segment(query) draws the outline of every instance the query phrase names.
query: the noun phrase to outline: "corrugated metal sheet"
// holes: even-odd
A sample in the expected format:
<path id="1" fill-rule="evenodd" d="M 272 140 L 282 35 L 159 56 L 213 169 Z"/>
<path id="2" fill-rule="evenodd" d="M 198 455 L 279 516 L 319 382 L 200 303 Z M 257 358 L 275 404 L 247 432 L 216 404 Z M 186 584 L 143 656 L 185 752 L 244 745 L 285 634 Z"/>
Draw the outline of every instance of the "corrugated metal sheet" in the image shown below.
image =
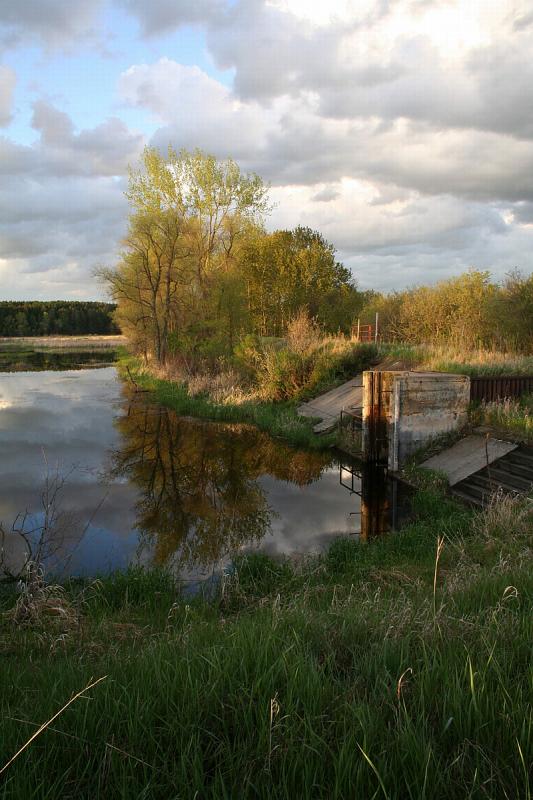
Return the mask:
<path id="1" fill-rule="evenodd" d="M 489 402 L 507 398 L 514 398 L 519 397 L 524 394 L 533 394 L 533 376 L 482 376 L 480 377 L 472 377 L 470 387 L 470 397 L 471 401 L 482 401 Z"/>

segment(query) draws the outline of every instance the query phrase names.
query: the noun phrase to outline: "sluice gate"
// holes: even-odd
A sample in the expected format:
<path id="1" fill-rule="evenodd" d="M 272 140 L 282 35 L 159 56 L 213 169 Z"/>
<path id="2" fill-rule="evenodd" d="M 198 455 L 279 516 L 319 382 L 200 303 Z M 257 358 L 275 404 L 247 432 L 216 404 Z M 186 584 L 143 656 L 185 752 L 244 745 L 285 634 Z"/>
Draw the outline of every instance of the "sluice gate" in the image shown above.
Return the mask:
<path id="1" fill-rule="evenodd" d="M 398 471 L 412 454 L 436 436 L 458 430 L 464 426 L 467 420 L 467 411 L 470 398 L 470 378 L 466 376 L 440 373 L 397 372 L 372 370 L 363 373 L 362 444 L 362 457 L 365 462 L 385 466 L 392 472 Z"/>

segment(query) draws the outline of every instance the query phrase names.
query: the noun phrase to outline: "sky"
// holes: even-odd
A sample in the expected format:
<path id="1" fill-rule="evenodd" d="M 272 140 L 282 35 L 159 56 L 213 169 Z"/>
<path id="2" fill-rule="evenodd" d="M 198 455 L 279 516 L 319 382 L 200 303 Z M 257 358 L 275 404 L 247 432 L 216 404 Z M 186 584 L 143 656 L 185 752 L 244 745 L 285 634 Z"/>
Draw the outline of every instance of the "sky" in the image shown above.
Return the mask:
<path id="1" fill-rule="evenodd" d="M 337 248 L 340 259 L 351 268 L 360 287 L 387 291 L 445 279 L 471 268 L 489 270 L 498 281 L 516 267 L 529 275 L 533 264 L 533 0 L 68 0 L 0 0 L 0 299 L 101 299 L 106 290 L 93 275 L 96 268 L 116 264 L 129 210 L 124 195 L 128 165 L 136 166 L 144 145 L 200 148 L 221 158 L 232 156 L 244 171 L 256 171 L 269 185 L 273 210 L 266 224 L 270 230 L 305 225 L 319 230 Z"/>

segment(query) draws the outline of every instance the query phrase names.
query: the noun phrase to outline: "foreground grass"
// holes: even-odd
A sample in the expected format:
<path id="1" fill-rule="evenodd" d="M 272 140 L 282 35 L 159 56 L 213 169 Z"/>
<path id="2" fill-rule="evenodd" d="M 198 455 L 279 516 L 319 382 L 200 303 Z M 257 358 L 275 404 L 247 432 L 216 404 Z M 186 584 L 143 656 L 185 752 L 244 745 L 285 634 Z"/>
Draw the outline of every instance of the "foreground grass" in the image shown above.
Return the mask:
<path id="1" fill-rule="evenodd" d="M 242 557 L 213 600 L 185 600 L 165 573 L 133 570 L 86 587 L 74 585 L 13 605 L 13 596 L 5 597 L 0 643 L 3 671 L 1 767 L 43 723 L 92 680 L 107 677 L 63 712 L 2 774 L 1 798 L 399 798 L 530 798 L 533 743 L 531 643 L 533 632 L 532 516 L 529 501 L 504 500 L 478 516 L 427 490 L 415 497 L 417 521 L 398 535 L 385 537 L 366 546 L 349 539 L 338 539 L 324 556 L 301 564 L 272 562 L 262 556 Z"/>

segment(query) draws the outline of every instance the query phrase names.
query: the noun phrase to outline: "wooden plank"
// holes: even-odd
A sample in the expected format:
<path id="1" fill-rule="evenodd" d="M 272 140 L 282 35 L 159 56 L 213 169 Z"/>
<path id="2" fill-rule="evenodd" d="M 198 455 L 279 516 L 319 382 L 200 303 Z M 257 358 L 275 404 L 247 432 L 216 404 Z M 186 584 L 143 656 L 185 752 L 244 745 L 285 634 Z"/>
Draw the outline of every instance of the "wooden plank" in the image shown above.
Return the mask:
<path id="1" fill-rule="evenodd" d="M 362 374 L 312 400 L 299 406 L 297 410 L 299 415 L 318 419 L 324 421 L 315 425 L 315 429 L 320 428 L 315 432 L 321 432 L 328 430 L 336 424 L 342 410 L 362 406 Z"/>
<path id="2" fill-rule="evenodd" d="M 492 438 L 487 441 L 484 436 L 472 435 L 464 438 L 451 447 L 424 462 L 420 465 L 424 468 L 441 471 L 447 475 L 450 485 L 453 486 L 471 475 L 487 466 L 487 449 L 489 465 L 517 448 L 516 444 Z"/>

